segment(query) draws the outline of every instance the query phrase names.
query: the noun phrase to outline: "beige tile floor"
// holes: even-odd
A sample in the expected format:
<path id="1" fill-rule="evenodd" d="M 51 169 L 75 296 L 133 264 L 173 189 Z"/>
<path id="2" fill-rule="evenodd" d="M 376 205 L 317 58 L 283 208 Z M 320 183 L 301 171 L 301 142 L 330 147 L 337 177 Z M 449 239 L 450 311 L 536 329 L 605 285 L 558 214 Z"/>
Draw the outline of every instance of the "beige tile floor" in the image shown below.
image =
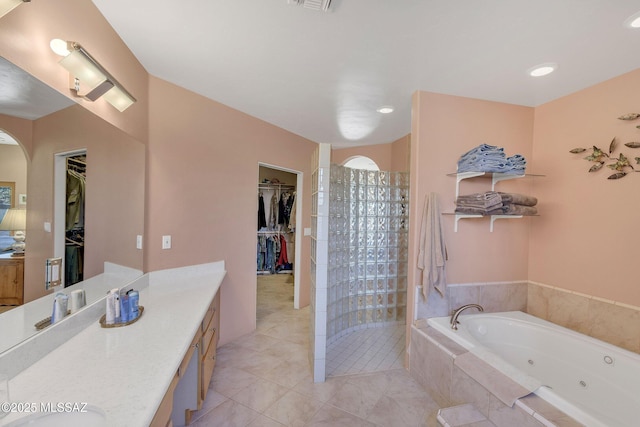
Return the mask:
<path id="1" fill-rule="evenodd" d="M 258 295 L 257 330 L 219 348 L 215 370 L 204 407 L 194 415 L 194 426 L 257 426 L 261 427 L 280 426 L 387 426 L 391 427 L 414 426 L 435 427 L 438 406 L 430 396 L 401 368 L 371 373 L 332 377 L 323 383 L 313 383 L 308 359 L 309 343 L 309 308 L 293 310 L 293 284 L 289 277 L 259 278 Z"/>
<path id="2" fill-rule="evenodd" d="M 327 347 L 327 354 L 326 373 L 328 377 L 361 373 L 368 373 L 402 368 L 404 361 L 405 339 L 405 324 L 397 324 L 389 326 L 358 330 L 338 339 Z"/>

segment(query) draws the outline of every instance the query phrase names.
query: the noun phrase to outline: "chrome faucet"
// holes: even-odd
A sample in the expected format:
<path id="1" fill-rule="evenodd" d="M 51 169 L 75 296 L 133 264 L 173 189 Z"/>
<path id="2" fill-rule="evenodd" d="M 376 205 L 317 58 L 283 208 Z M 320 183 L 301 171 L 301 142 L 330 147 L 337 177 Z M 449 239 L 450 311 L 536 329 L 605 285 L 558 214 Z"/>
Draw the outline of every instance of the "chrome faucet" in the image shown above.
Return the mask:
<path id="1" fill-rule="evenodd" d="M 477 304 L 466 304 L 453 311 L 450 322 L 451 324 L 451 328 L 457 331 L 459 322 L 457 320 L 460 314 L 465 310 L 469 308 L 477 308 L 480 312 L 484 311 L 483 307 Z"/>

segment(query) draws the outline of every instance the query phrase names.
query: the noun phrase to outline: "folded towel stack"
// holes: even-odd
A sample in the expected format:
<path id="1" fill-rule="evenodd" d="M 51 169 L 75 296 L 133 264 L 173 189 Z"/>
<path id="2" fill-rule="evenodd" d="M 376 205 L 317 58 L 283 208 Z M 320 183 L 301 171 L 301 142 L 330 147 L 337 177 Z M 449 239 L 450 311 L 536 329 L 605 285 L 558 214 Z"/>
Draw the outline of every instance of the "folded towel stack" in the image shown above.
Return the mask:
<path id="1" fill-rule="evenodd" d="M 457 197 L 455 212 L 462 214 L 485 215 L 537 215 L 537 210 L 536 206 L 538 200 L 534 197 L 515 193 L 507 193 L 490 191 L 483 193 L 476 193 Z"/>
<path id="2" fill-rule="evenodd" d="M 503 148 L 486 144 L 481 144 L 461 156 L 458 162 L 457 172 L 486 172 L 516 174 L 521 175 L 525 173 L 526 163 L 526 159 L 521 155 L 517 154 L 507 158 Z"/>

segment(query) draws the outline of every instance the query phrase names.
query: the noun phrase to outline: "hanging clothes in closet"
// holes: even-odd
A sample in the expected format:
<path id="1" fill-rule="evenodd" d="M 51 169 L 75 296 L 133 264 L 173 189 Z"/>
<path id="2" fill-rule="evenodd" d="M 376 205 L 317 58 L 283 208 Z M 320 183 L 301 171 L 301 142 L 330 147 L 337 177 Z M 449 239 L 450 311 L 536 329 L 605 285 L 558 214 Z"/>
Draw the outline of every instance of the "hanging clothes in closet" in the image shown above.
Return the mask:
<path id="1" fill-rule="evenodd" d="M 276 226 L 278 222 L 278 199 L 275 193 L 275 191 L 271 198 L 270 203 L 270 212 L 268 225 L 270 229 L 276 229 Z"/>
<path id="2" fill-rule="evenodd" d="M 287 243 L 284 235 L 276 233 L 266 235 L 259 235 L 257 246 L 257 272 L 265 274 L 273 274 L 282 271 L 288 271 L 292 270 L 292 264 L 288 262 L 287 247 Z"/>
<path id="3" fill-rule="evenodd" d="M 66 194 L 67 203 L 66 208 L 65 241 L 65 287 L 70 286 L 78 282 L 83 280 L 84 248 L 84 208 L 85 204 L 86 170 L 86 163 L 78 159 L 68 158 L 67 163 Z"/>
<path id="4" fill-rule="evenodd" d="M 295 194 L 293 185 L 269 182 L 263 182 L 258 185 L 259 202 L 258 235 L 256 251 L 257 274 L 272 274 L 285 271 L 292 272 L 294 267 L 289 261 L 287 250 L 287 239 L 295 230 L 295 219 L 293 229 L 290 227 L 292 210 L 295 214 L 294 206 Z M 266 225 L 263 225 L 261 218 L 263 214 L 263 208 Z M 264 203 L 269 200 L 268 204 Z"/>
<path id="5" fill-rule="evenodd" d="M 258 222 L 257 229 L 259 230 L 267 225 L 266 220 L 265 212 L 265 208 L 263 194 L 262 192 L 259 192 L 258 216 Z"/>
<path id="6" fill-rule="evenodd" d="M 287 249 L 287 243 L 284 235 L 281 234 L 279 237 L 280 241 L 280 251 L 276 267 L 276 271 L 288 271 L 292 270 L 292 264 L 288 262 Z"/>
<path id="7" fill-rule="evenodd" d="M 280 241 L 277 235 L 258 235 L 257 256 L 257 271 L 263 273 L 268 273 L 272 274 L 276 273 L 277 261 L 279 257 L 280 249 Z"/>
<path id="8" fill-rule="evenodd" d="M 290 219 L 291 212 L 293 204 L 293 197 L 291 193 L 287 192 L 283 192 L 280 197 L 279 206 L 278 224 L 285 226 L 283 227 L 288 227 Z"/>
<path id="9" fill-rule="evenodd" d="M 288 228 L 290 232 L 295 232 L 296 226 L 296 208 L 297 204 L 295 202 L 296 194 L 295 190 L 292 194 L 291 201 L 290 219 L 289 220 Z"/>

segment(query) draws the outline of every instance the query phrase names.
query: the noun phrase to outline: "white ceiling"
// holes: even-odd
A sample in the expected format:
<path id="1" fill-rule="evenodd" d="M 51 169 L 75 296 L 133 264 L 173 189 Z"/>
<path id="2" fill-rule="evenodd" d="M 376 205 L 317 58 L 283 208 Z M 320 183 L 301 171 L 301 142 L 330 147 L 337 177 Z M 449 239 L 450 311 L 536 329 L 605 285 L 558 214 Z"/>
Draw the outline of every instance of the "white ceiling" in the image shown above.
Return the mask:
<path id="1" fill-rule="evenodd" d="M 640 29 L 625 28 L 624 20 L 640 11 L 639 0 L 333 0 L 328 14 L 289 4 L 287 0 L 191 0 L 183 3 L 172 0 L 92 0 L 149 73 L 317 142 L 325 142 L 340 146 L 388 143 L 410 132 L 411 96 L 416 89 L 530 106 L 536 106 L 640 67 Z M 0 61 L 0 113 L 22 107 L 16 98 L 6 107 L 5 93 L 11 93 L 12 84 L 8 84 Z M 526 73 L 533 65 L 554 61 L 559 66 L 556 72 L 543 78 L 531 78 Z M 382 105 L 393 105 L 396 111 L 384 116 L 375 110 Z M 47 105 L 42 97 L 24 104 Z"/>
<path id="2" fill-rule="evenodd" d="M 74 104 L 74 102 L 40 81 L 0 56 L 0 114 L 32 120 L 45 116 Z"/>
<path id="3" fill-rule="evenodd" d="M 280 0 L 191 0 L 183 3 L 172 0 L 92 0 L 149 73 L 312 140 L 339 145 L 358 145 L 390 142 L 410 132 L 410 105 L 412 92 L 423 90 L 530 106 L 536 106 L 640 67 L 640 30 L 627 29 L 622 23 L 640 10 L 639 0 L 335 0 L 329 13 L 318 12 Z M 533 66 L 545 62 L 556 62 L 560 68 L 548 77 L 534 79 L 525 73 Z M 383 116 L 375 110 L 382 105 L 394 105 L 396 112 Z"/>
<path id="4" fill-rule="evenodd" d="M 0 114 L 32 120 L 39 118 L 72 105 L 73 101 L 62 95 L 5 59 L 0 56 Z M 10 135 L 0 129 L 0 144 L 17 145 L 17 141 Z"/>

